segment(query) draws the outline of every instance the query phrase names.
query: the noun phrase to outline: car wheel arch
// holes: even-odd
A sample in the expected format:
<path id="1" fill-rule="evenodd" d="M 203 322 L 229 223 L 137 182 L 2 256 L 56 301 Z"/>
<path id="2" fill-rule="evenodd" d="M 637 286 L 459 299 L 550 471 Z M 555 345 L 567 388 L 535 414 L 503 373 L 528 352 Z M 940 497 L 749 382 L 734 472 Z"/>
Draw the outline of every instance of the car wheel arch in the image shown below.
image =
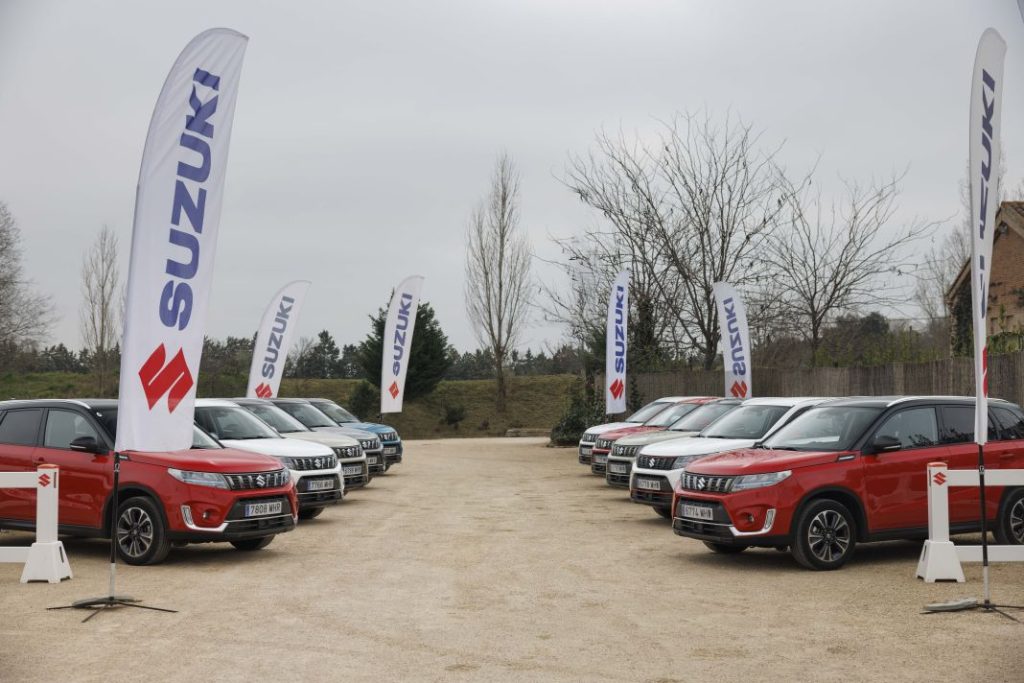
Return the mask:
<path id="1" fill-rule="evenodd" d="M 152 500 L 160 514 L 165 530 L 170 528 L 164 503 L 160 496 L 153 490 L 145 485 L 130 482 L 119 487 L 118 494 L 119 504 L 134 497 L 144 497 Z M 103 506 L 102 528 L 105 537 L 110 537 L 111 533 L 110 518 L 113 498 L 112 494 L 107 496 Z"/>
<path id="2" fill-rule="evenodd" d="M 828 499 L 841 503 L 854 515 L 857 527 L 856 538 L 859 543 L 867 540 L 868 531 L 865 511 L 859 498 L 852 490 L 841 487 L 828 487 L 814 490 L 806 494 L 795 508 L 790 524 L 789 535 L 792 536 L 795 532 L 794 526 L 807 505 L 817 500 Z"/>

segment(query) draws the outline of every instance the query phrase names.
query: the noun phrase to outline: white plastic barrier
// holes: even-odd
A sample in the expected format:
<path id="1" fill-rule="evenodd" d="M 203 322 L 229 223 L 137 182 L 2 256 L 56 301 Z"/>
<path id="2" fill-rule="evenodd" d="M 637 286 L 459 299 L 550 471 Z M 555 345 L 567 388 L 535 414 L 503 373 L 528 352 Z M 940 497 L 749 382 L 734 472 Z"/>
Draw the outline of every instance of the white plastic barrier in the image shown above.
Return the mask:
<path id="1" fill-rule="evenodd" d="M 979 486 L 979 470 L 949 470 L 945 463 L 938 462 L 927 465 L 928 487 L 928 538 L 925 542 L 917 568 L 917 577 L 929 582 L 942 581 L 965 582 L 961 562 L 982 562 L 982 547 L 978 545 L 954 545 L 949 539 L 949 487 Z M 985 469 L 986 486 L 1024 486 L 1024 469 Z M 1024 561 L 1024 545 L 988 545 L 989 562 L 1005 562 Z"/>
<path id="2" fill-rule="evenodd" d="M 72 579 L 72 572 L 62 543 L 57 536 L 58 520 L 59 468 L 55 465 L 43 464 L 34 472 L 0 473 L 0 488 L 34 488 L 36 492 L 36 541 L 29 547 L 0 547 L 0 562 L 24 563 L 21 583 L 32 581 L 46 581 L 57 584 L 64 578 Z"/>

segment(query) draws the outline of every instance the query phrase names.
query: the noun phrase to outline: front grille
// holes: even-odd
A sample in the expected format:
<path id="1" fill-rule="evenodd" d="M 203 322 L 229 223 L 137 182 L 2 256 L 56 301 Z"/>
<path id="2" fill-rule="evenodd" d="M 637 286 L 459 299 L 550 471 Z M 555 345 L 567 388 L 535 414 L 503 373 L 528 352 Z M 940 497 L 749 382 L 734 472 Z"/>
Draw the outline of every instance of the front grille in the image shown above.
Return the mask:
<path id="1" fill-rule="evenodd" d="M 381 449 L 381 443 L 379 439 L 375 438 L 374 439 L 360 440 L 360 445 L 364 451 L 373 451 Z"/>
<path id="2" fill-rule="evenodd" d="M 385 442 L 394 442 L 399 440 L 398 434 L 394 431 L 390 431 L 379 434 L 380 441 Z"/>
<path id="3" fill-rule="evenodd" d="M 603 449 L 611 449 L 614 442 L 612 440 L 604 439 L 598 439 L 595 445 L 596 448 Z"/>
<path id="4" fill-rule="evenodd" d="M 686 518 L 673 517 L 673 530 L 677 535 L 686 536 L 694 536 L 713 541 L 730 541 L 734 538 L 728 526 L 716 523 L 707 522 L 703 522 Z"/>
<path id="5" fill-rule="evenodd" d="M 617 445 L 613 447 L 612 454 L 616 456 L 627 457 L 635 457 L 638 451 L 642 447 L 638 445 L 634 446 Z"/>
<path id="6" fill-rule="evenodd" d="M 581 442 L 590 443 L 594 443 L 597 438 L 597 433 L 585 433 L 581 439 Z"/>
<path id="7" fill-rule="evenodd" d="M 273 488 L 284 486 L 290 482 L 290 474 L 287 469 L 277 470 L 278 471 L 240 474 L 227 474 L 223 475 L 227 479 L 230 489 L 235 490 L 239 490 Z"/>
<path id="8" fill-rule="evenodd" d="M 362 455 L 362 448 L 359 446 L 351 446 L 347 447 L 338 447 L 332 448 L 338 458 L 345 459 L 360 458 Z"/>
<path id="9" fill-rule="evenodd" d="M 287 461 L 291 469 L 298 471 L 302 471 L 332 469 L 338 465 L 337 455 L 332 455 L 328 456 L 304 457 L 289 458 Z"/>
<path id="10" fill-rule="evenodd" d="M 655 456 L 641 455 L 637 457 L 636 464 L 638 468 L 658 470 L 671 470 L 676 459 L 676 456 Z"/>
<path id="11" fill-rule="evenodd" d="M 736 477 L 703 475 L 695 473 L 685 473 L 682 479 L 682 489 L 687 490 L 706 492 L 711 492 L 726 493 L 730 492 L 734 484 Z"/>

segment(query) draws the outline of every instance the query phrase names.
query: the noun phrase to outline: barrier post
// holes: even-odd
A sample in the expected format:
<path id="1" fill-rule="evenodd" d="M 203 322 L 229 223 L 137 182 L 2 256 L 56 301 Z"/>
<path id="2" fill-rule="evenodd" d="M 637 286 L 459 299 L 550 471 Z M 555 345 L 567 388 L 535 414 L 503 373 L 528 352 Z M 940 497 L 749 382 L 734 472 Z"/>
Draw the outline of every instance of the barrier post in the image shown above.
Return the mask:
<path id="1" fill-rule="evenodd" d="M 927 484 L 928 510 L 929 514 L 928 529 L 928 538 L 924 544 L 915 575 L 929 583 L 937 581 L 947 581 L 966 582 L 956 547 L 949 539 L 949 476 L 946 463 L 940 462 L 933 462 L 928 464 L 926 471 L 928 479 Z"/>
<path id="2" fill-rule="evenodd" d="M 44 464 L 36 469 L 36 540 L 29 549 L 21 578 L 21 583 L 32 581 L 46 581 L 50 583 L 58 583 L 65 578 L 72 579 L 72 572 L 62 543 L 58 537 L 59 469 L 56 465 Z"/>

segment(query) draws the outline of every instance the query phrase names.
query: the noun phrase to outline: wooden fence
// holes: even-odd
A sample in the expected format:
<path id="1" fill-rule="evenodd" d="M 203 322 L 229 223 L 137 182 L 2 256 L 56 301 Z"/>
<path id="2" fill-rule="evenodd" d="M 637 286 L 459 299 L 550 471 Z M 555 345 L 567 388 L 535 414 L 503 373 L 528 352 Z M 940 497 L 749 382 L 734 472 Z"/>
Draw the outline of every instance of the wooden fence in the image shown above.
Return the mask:
<path id="1" fill-rule="evenodd" d="M 962 395 L 969 396 L 974 394 L 973 364 L 971 358 L 952 358 L 923 363 L 899 363 L 881 366 L 861 367 L 790 369 L 755 368 L 753 374 L 754 396 Z M 684 371 L 653 373 L 640 373 L 632 376 L 644 401 L 667 395 L 722 395 L 724 390 L 723 372 L 719 369 L 711 371 Z M 1007 399 L 1019 404 L 1024 403 L 1024 351 L 991 356 L 989 360 L 989 396 Z"/>

